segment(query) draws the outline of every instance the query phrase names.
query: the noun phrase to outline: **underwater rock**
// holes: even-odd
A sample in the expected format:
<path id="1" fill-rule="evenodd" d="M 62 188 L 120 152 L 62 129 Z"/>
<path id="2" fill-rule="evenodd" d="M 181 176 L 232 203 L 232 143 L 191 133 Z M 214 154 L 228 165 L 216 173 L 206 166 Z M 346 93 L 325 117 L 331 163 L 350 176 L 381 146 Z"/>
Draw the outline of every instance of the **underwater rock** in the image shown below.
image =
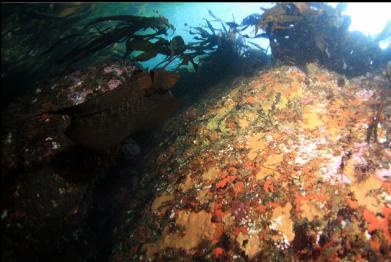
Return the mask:
<path id="1" fill-rule="evenodd" d="M 143 83 L 140 84 L 140 78 L 128 83 L 124 87 L 115 89 L 102 96 L 94 98 L 82 104 L 69 108 L 59 110 L 55 113 L 65 113 L 71 117 L 71 123 L 68 127 L 66 133 L 72 140 L 87 148 L 100 150 L 109 148 L 118 144 L 131 134 L 138 131 L 143 131 L 155 128 L 162 124 L 165 119 L 176 110 L 179 105 L 178 100 L 168 93 L 162 94 L 155 94 L 148 97 L 144 96 L 142 88 Z"/>
<path id="2" fill-rule="evenodd" d="M 115 193 L 119 203 L 139 188 L 139 174 L 136 170 L 136 156 L 142 152 L 133 140 L 128 140 L 123 147 L 115 146 L 125 140 L 131 132 L 150 129 L 160 125 L 177 108 L 178 100 L 169 93 L 169 89 L 175 84 L 176 74 L 161 71 L 158 75 L 159 83 L 155 83 L 148 72 L 137 70 L 131 65 L 118 62 L 106 62 L 58 78 L 50 79 L 36 90 L 19 99 L 2 113 L 8 120 L 16 119 L 17 125 L 3 126 L 1 143 L 2 179 L 2 201 L 3 208 L 2 219 L 3 227 L 2 256 L 3 261 L 41 261 L 59 254 L 67 253 L 61 261 L 72 261 L 81 257 L 91 260 L 96 256 L 96 236 L 87 223 L 93 208 L 94 188 L 105 176 L 110 176 L 109 171 L 116 162 L 122 164 L 117 175 L 124 179 L 122 189 Z M 105 149 L 96 153 L 76 146 L 69 138 L 90 149 Z M 106 86 L 113 78 L 122 83 L 111 90 Z M 112 223 L 110 214 L 100 219 L 105 225 Z M 113 206 L 108 205 L 107 211 L 113 212 Z M 166 74 L 170 79 L 165 81 Z"/>
<path id="3" fill-rule="evenodd" d="M 390 94 L 384 83 L 387 79 L 381 74 L 346 80 L 343 86 L 339 84 L 340 75 L 326 70 L 315 64 L 309 64 L 306 73 L 296 67 L 282 66 L 260 72 L 254 76 L 230 83 L 217 95 L 216 90 L 211 90 L 197 103 L 181 114 L 178 119 L 171 119 L 163 128 L 160 135 L 162 141 L 149 157 L 151 162 L 148 168 L 147 177 L 156 179 L 154 183 L 154 196 L 139 213 L 140 220 L 124 217 L 120 232 L 120 238 L 111 261 L 136 260 L 146 261 L 167 260 L 192 260 L 195 256 L 202 260 L 224 259 L 224 261 L 293 260 L 327 260 L 386 259 L 390 257 L 391 237 L 389 226 L 391 215 L 390 197 L 391 185 L 388 175 L 391 168 L 389 159 L 390 151 L 386 144 L 379 141 L 366 143 L 366 133 L 378 103 L 384 103 L 384 109 L 378 116 L 381 125 L 385 130 L 376 130 L 378 138 L 382 132 L 391 133 L 385 113 L 391 106 Z M 188 116 L 195 114 L 190 121 Z"/>
<path id="4" fill-rule="evenodd" d="M 74 241 L 83 239 L 87 243 L 94 238 L 90 233 L 80 231 L 81 226 L 87 218 L 92 205 L 92 193 L 91 188 L 107 169 L 107 165 L 102 164 L 102 159 L 90 157 L 78 151 L 71 151 L 65 155 L 67 144 L 62 141 L 58 142 L 58 136 L 47 137 L 47 143 L 42 143 L 37 135 L 35 145 L 28 144 L 24 147 L 19 145 L 20 134 L 17 133 L 13 146 L 17 145 L 16 154 L 18 161 L 14 170 L 7 165 L 2 165 L 3 179 L 2 188 L 2 200 L 3 210 L 9 215 L 2 217 L 2 235 L 3 239 L 2 244 L 2 261 L 19 261 L 24 260 L 39 261 L 48 259 L 60 249 L 60 254 L 69 252 L 69 256 L 74 259 L 80 255 L 74 249 L 78 244 Z M 61 148 L 52 149 L 52 143 L 61 144 Z M 14 154 L 8 146 L 1 151 Z M 93 242 L 91 244 L 89 252 L 94 252 Z M 109 162 L 109 157 L 105 161 Z"/>
<path id="5" fill-rule="evenodd" d="M 77 71 L 67 75 L 63 78 L 51 80 L 47 86 L 34 95 L 31 106 L 22 110 L 39 113 L 27 114 L 18 113 L 21 118 L 10 117 L 13 112 L 5 115 L 5 124 L 14 125 L 24 120 L 46 114 L 65 115 L 69 116 L 71 121 L 66 130 L 68 137 L 78 144 L 93 150 L 105 150 L 117 145 L 134 132 L 149 130 L 158 127 L 179 107 L 179 101 L 169 91 L 175 84 L 179 78 L 178 74 L 160 69 L 149 73 L 137 70 L 133 65 L 110 62 L 92 66 L 82 71 Z"/>
<path id="6" fill-rule="evenodd" d="M 176 83 L 179 79 L 180 78 L 179 74 L 178 74 L 174 72 L 170 72 L 163 69 L 159 69 L 155 70 L 151 70 L 150 72 L 150 76 L 152 83 L 149 87 L 144 89 L 144 93 L 147 97 L 155 93 L 163 93 L 171 89 Z"/>
<path id="7" fill-rule="evenodd" d="M 121 150 L 122 153 L 125 158 L 132 158 L 140 154 L 141 153 L 141 149 L 140 148 L 137 144 L 133 139 L 130 138 L 126 141 L 127 142 L 122 145 Z"/>

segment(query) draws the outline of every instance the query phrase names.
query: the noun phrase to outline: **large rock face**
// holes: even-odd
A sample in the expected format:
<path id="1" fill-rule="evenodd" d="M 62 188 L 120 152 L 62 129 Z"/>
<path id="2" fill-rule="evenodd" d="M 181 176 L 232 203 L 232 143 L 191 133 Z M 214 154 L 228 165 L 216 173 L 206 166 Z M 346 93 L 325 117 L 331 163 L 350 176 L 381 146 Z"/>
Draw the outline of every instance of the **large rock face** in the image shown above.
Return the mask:
<path id="1" fill-rule="evenodd" d="M 138 214 L 138 221 L 126 216 L 120 230 L 120 240 L 112 256 L 113 261 L 139 260 L 144 261 L 189 261 L 196 258 L 212 260 L 231 261 L 239 260 L 280 261 L 296 259 L 353 260 L 380 260 L 391 256 L 391 234 L 390 229 L 391 211 L 390 148 L 386 146 L 390 139 L 390 105 L 389 80 L 381 74 L 348 80 L 336 74 L 324 70 L 310 63 L 304 71 L 294 67 L 281 67 L 262 72 L 250 79 L 242 79 L 222 88 L 221 95 L 211 99 L 218 90 L 212 90 L 202 102 L 183 113 L 179 119 L 174 119 L 165 125 L 162 135 L 163 141 L 158 149 L 149 156 L 151 163 L 150 171 L 144 178 L 144 183 L 155 179 L 154 196 Z"/>
<path id="2" fill-rule="evenodd" d="M 134 127 L 139 130 L 152 128 L 165 119 L 162 115 L 170 114 L 172 95 L 154 93 L 167 91 L 177 80 L 177 75 L 161 70 L 155 72 L 156 81 L 152 81 L 149 73 L 140 72 L 133 66 L 128 63 L 108 61 L 62 77 L 50 78 L 33 92 L 20 98 L 2 113 L 1 165 L 2 243 L 2 261 L 44 261 L 48 260 L 67 261 L 91 260 L 95 257 L 102 257 L 101 249 L 110 249 L 110 240 L 101 245 L 99 232 L 119 216 L 121 203 L 130 196 L 132 189 L 122 188 L 122 184 L 137 186 L 137 177 L 135 156 L 141 154 L 139 147 L 130 141 L 123 141 L 133 130 L 124 130 L 124 126 L 138 122 Z M 99 152 L 92 152 L 76 146 L 76 142 L 89 148 L 106 149 Z M 68 116 L 48 113 L 48 111 L 69 110 Z M 134 96 L 129 89 L 138 87 L 142 89 Z M 127 163 L 112 172 L 120 161 Z M 135 74 L 147 77 L 138 77 L 136 82 L 131 82 Z M 103 183 L 107 185 L 98 187 Z"/>

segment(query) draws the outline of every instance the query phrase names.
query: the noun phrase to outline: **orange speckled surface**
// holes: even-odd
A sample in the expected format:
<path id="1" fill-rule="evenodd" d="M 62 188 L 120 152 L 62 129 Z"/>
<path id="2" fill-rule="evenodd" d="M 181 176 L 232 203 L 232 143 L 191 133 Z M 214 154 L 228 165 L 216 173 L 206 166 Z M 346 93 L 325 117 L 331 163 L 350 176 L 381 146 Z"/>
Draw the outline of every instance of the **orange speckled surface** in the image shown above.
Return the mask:
<path id="1" fill-rule="evenodd" d="M 334 261 L 385 261 L 391 257 L 391 197 L 390 160 L 391 150 L 388 146 L 391 131 L 389 115 L 391 108 L 387 78 L 383 76 L 369 76 L 346 80 L 345 86 L 337 86 L 339 75 L 321 68 L 314 64 L 308 64 L 304 70 L 286 66 L 269 69 L 249 78 L 232 83 L 216 100 L 206 98 L 197 106 L 191 108 L 180 116 L 181 120 L 168 122 L 162 131 L 167 137 L 151 157 L 158 159 L 148 175 L 159 178 L 154 187 L 156 197 L 143 208 L 140 219 L 135 223 L 123 222 L 121 240 L 112 257 L 113 261 L 127 260 L 156 261 L 193 261 L 198 258 L 207 261 L 294 261 L 299 260 Z M 377 142 L 374 133 L 368 135 L 376 110 L 382 103 L 383 107 L 377 129 Z M 179 130 L 175 135 L 169 135 L 174 129 Z"/>

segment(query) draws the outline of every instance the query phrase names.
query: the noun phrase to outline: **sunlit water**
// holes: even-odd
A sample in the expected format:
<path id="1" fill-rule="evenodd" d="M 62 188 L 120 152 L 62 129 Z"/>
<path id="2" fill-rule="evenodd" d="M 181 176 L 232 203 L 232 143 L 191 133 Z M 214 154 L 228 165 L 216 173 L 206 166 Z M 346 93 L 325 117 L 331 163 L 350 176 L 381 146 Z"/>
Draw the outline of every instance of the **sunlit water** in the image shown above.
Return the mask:
<path id="1" fill-rule="evenodd" d="M 190 26 L 198 26 L 205 25 L 205 19 L 211 21 L 215 19 L 209 14 L 209 10 L 219 18 L 226 22 L 235 22 L 239 24 L 246 17 L 254 13 L 263 13 L 262 8 L 269 8 L 275 5 L 271 3 L 139 3 L 135 4 L 126 3 L 114 4 L 110 13 L 116 10 L 123 10 L 117 12 L 122 14 L 126 13 L 144 16 L 149 16 L 164 15 L 175 26 L 176 30 L 167 37 L 171 38 L 176 35 L 180 35 L 184 38 L 185 42 L 192 41 L 192 37 L 189 33 Z M 342 14 L 350 16 L 352 21 L 348 31 L 359 31 L 367 35 L 374 37 L 382 31 L 391 17 L 389 10 L 391 10 L 391 3 L 347 3 L 347 7 Z M 266 49 L 269 47 L 269 40 L 262 38 L 257 39 L 252 39 L 249 41 L 255 43 Z M 143 63 L 143 66 L 152 67 L 163 57 L 159 56 L 154 59 Z M 386 49 L 390 43 L 391 39 L 390 37 L 379 43 L 381 48 Z M 253 28 L 251 28 L 241 33 L 244 34 L 254 35 Z M 219 27 L 219 22 L 211 22 L 214 26 Z M 335 7 L 339 3 L 328 3 Z M 117 5 L 122 8 L 117 9 Z"/>

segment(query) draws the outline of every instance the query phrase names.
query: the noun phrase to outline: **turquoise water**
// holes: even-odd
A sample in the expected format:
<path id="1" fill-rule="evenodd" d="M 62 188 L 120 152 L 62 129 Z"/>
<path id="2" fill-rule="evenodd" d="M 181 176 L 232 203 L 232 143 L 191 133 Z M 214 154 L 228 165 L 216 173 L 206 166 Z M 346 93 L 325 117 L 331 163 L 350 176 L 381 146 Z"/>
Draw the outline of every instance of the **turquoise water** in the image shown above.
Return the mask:
<path id="1" fill-rule="evenodd" d="M 219 18 L 226 22 L 230 22 L 234 21 L 239 24 L 247 16 L 253 13 L 259 13 L 264 12 L 259 8 L 270 8 L 275 4 L 267 3 L 186 3 L 175 2 L 171 3 L 136 3 L 132 4 L 126 3 L 122 3 L 110 4 L 105 7 L 100 8 L 101 12 L 106 14 L 129 14 L 141 16 L 154 16 L 161 15 L 165 17 L 174 25 L 176 30 L 167 36 L 168 39 L 172 39 L 175 35 L 181 35 L 186 42 L 193 40 L 193 36 L 189 34 L 190 26 L 201 26 L 206 24 L 204 19 L 213 20 L 215 19 L 209 14 L 209 10 Z M 142 65 L 148 68 L 153 68 L 164 56 L 159 56 L 150 61 L 142 63 Z M 250 41 L 256 43 L 266 49 L 270 43 L 267 39 L 255 39 Z M 219 22 L 212 22 L 212 26 L 221 27 Z M 251 33 L 250 29 L 242 33 Z M 175 64 L 170 67 L 175 67 Z"/>

